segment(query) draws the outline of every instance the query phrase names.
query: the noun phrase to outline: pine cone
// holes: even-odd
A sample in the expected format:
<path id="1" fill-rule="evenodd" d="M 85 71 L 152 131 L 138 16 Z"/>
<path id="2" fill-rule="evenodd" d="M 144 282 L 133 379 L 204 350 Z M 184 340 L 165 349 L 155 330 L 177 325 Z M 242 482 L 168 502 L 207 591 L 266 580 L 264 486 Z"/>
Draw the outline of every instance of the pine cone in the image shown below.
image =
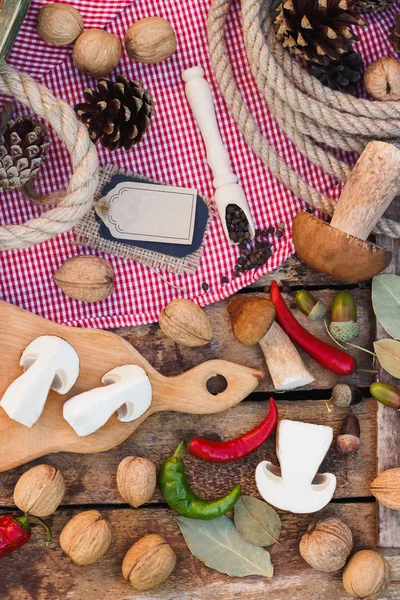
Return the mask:
<path id="1" fill-rule="evenodd" d="M 360 10 L 366 12 L 380 12 L 384 10 L 388 7 L 391 6 L 397 2 L 397 0 L 357 0 L 355 7 Z"/>
<path id="2" fill-rule="evenodd" d="M 389 37 L 390 42 L 391 42 L 396 50 L 396 51 L 400 53 L 400 13 L 395 16 L 395 24 L 393 28 L 391 30 Z"/>
<path id="3" fill-rule="evenodd" d="M 363 26 L 364 22 L 350 11 L 357 0 L 284 0 L 278 8 L 278 14 L 275 21 L 277 39 L 286 48 L 310 61 L 321 63 L 323 58 L 327 57 L 333 60 L 338 60 L 341 54 L 352 51 L 352 44 L 360 39 L 354 34 L 350 26 L 354 24 Z"/>
<path id="4" fill-rule="evenodd" d="M 363 78 L 362 71 L 364 64 L 361 55 L 354 51 L 340 55 L 339 61 L 333 61 L 327 57 L 323 57 L 323 61 L 319 64 L 311 64 L 311 73 L 320 80 L 322 84 L 332 89 L 347 93 L 352 93 L 357 85 Z"/>
<path id="5" fill-rule="evenodd" d="M 21 117 L 14 119 L 5 120 L 0 129 L 0 188 L 9 189 L 16 189 L 21 187 L 36 176 L 42 163 L 44 162 L 50 145 L 47 131 L 37 122 L 29 117 Z"/>
<path id="6" fill-rule="evenodd" d="M 86 89 L 83 94 L 86 102 L 75 105 L 75 110 L 78 116 L 83 122 L 88 124 L 90 138 L 95 143 L 100 139 L 104 147 L 114 150 L 124 147 L 127 151 L 135 144 L 141 141 L 146 130 L 149 126 L 154 110 L 155 103 L 149 90 L 143 89 L 141 81 L 130 81 L 123 75 L 117 75 L 114 82 L 101 77 L 97 82 L 97 91 L 92 89 Z"/>

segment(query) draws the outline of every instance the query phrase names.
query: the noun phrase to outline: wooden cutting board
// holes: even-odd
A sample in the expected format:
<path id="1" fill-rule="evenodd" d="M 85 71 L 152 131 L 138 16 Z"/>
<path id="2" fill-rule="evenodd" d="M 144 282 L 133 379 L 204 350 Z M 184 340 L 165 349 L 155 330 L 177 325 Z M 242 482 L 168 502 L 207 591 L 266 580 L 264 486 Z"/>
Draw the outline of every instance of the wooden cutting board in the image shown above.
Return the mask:
<path id="1" fill-rule="evenodd" d="M 195 414 L 209 414 L 223 411 L 235 405 L 248 396 L 256 387 L 263 376 L 262 372 L 222 360 L 207 361 L 178 376 L 166 377 L 157 372 L 142 355 L 124 339 L 112 333 L 100 330 L 74 328 L 56 324 L 0 300 L 0 399 L 12 381 L 23 372 L 18 362 L 24 349 L 32 340 L 41 335 L 55 335 L 67 340 L 76 350 L 80 359 L 80 375 L 75 385 L 69 393 L 63 396 L 50 391 L 43 413 L 38 421 L 32 428 L 28 428 L 10 419 L 0 406 L 0 471 L 5 471 L 52 452 L 64 451 L 82 453 L 91 453 L 105 451 L 123 442 L 152 413 L 160 411 L 174 411 Z M 101 378 L 110 369 L 125 364 L 137 364 L 145 370 L 152 384 L 153 398 L 150 408 L 142 417 L 129 423 L 119 422 L 115 414 L 101 429 L 86 437 L 80 438 L 63 418 L 63 404 L 69 397 L 102 385 Z M 226 390 L 218 395 L 212 395 L 207 391 L 206 384 L 209 378 L 218 374 L 223 375 L 228 383 Z"/>

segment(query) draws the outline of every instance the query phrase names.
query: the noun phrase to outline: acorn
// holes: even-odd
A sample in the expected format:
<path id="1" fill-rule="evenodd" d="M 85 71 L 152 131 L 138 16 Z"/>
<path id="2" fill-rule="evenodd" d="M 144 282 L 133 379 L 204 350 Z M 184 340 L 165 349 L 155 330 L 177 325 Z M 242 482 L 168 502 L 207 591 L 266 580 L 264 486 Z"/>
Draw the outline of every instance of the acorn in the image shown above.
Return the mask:
<path id="1" fill-rule="evenodd" d="M 383 404 L 391 408 L 400 409 L 400 390 L 391 385 L 380 382 L 374 382 L 370 387 L 370 392 L 372 396 L 378 401 Z"/>
<path id="2" fill-rule="evenodd" d="M 354 386 L 346 384 L 336 384 L 333 389 L 331 398 L 334 404 L 339 407 L 343 408 L 360 403 L 363 399 L 363 395 L 360 389 Z"/>
<path id="3" fill-rule="evenodd" d="M 303 314 L 304 314 L 312 321 L 324 320 L 326 313 L 326 306 L 320 301 L 315 298 L 311 293 L 304 289 L 297 292 L 295 297 L 295 301 L 297 306 Z"/>
<path id="4" fill-rule="evenodd" d="M 342 453 L 346 455 L 353 454 L 359 451 L 360 445 L 360 426 L 358 418 L 354 415 L 350 413 L 345 419 L 343 423 L 339 434 L 337 437 L 337 446 Z"/>
<path id="5" fill-rule="evenodd" d="M 357 312 L 354 298 L 350 292 L 346 291 L 340 291 L 335 297 L 332 306 L 331 322 L 329 329 L 333 337 L 340 342 L 349 342 L 356 338 L 358 335 Z"/>

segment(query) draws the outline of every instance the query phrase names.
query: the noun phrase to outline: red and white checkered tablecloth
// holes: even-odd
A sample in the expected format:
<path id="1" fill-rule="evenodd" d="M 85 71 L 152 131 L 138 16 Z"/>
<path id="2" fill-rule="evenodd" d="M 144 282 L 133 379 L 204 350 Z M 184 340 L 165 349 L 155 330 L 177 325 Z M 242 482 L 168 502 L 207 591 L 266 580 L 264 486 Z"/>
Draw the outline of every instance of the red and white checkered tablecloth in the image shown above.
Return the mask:
<path id="1" fill-rule="evenodd" d="M 129 152 L 122 150 L 112 153 L 98 146 L 101 164 L 112 163 L 174 185 L 195 187 L 203 194 L 212 197 L 212 175 L 206 163 L 205 151 L 200 134 L 185 98 L 181 74 L 183 70 L 201 64 L 213 88 L 218 119 L 223 138 L 231 157 L 233 169 L 245 191 L 256 226 L 262 228 L 285 223 L 285 236 L 274 240 L 274 254 L 265 266 L 234 279 L 231 275 L 239 250 L 226 242 L 218 217 L 213 221 L 198 271 L 194 275 L 161 273 L 168 282 L 185 290 L 185 296 L 202 305 L 215 302 L 232 294 L 278 266 L 292 254 L 291 221 L 303 204 L 271 175 L 250 149 L 237 129 L 217 89 L 208 60 L 206 23 L 210 0 L 69 0 L 84 16 L 86 28 L 93 27 L 105 28 L 123 40 L 126 31 L 134 21 L 152 15 L 163 16 L 171 22 L 177 35 L 178 50 L 170 59 L 158 65 L 141 65 L 131 60 L 124 51 L 118 70 L 132 78 L 139 78 L 152 90 L 157 104 L 157 114 L 142 143 Z M 184 295 L 163 281 L 153 270 L 135 262 L 105 255 L 115 269 L 115 292 L 102 303 L 86 304 L 67 298 L 53 282 L 51 276 L 70 256 L 93 253 L 90 249 L 72 245 L 72 233 L 67 233 L 31 249 L 0 253 L 0 298 L 57 322 L 80 326 L 108 328 L 143 324 L 157 320 L 161 310 L 171 299 Z M 72 63 L 72 47 L 62 48 L 53 47 L 40 39 L 35 30 L 37 13 L 47 0 L 34 0 L 8 60 L 11 65 L 30 74 L 72 105 L 81 100 L 83 88 L 94 85 L 94 80 L 80 73 Z M 242 35 L 239 1 L 235 1 L 228 23 L 228 38 L 234 73 L 249 107 L 264 133 L 284 159 L 314 186 L 337 198 L 339 190 L 334 180 L 304 158 L 280 131 L 257 88 L 246 59 Z M 361 40 L 356 47 L 368 65 L 382 55 L 396 56 L 387 38 L 397 8 L 393 8 L 380 15 L 366 16 L 369 27 L 359 33 Z M 43 169 L 37 184 L 44 193 L 65 187 L 71 174 L 70 158 L 61 143 L 53 135 L 50 159 Z M 20 223 L 39 215 L 42 209 L 25 200 L 19 194 L 2 191 L 0 197 L 0 223 Z M 230 282 L 224 285 L 220 280 L 225 274 Z M 206 293 L 201 287 L 204 281 L 210 286 Z"/>

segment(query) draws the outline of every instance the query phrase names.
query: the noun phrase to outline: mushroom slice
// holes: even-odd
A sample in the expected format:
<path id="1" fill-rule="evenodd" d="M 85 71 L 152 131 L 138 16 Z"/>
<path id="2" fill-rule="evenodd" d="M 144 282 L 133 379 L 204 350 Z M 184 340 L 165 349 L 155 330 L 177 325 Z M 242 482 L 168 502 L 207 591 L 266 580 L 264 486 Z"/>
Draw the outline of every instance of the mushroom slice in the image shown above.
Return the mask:
<path id="1" fill-rule="evenodd" d="M 118 419 L 123 422 L 129 422 L 135 420 L 144 414 L 151 405 L 152 397 L 152 389 L 150 381 L 145 371 L 137 365 L 124 365 L 111 370 L 103 376 L 102 381 L 106 386 L 93 389 L 75 396 L 65 402 L 63 410 L 64 417 L 77 434 L 82 437 L 92 434 L 105 424 L 114 413 L 118 411 Z"/>
<path id="2" fill-rule="evenodd" d="M 336 487 L 336 477 L 332 474 L 317 474 L 318 469 L 324 458 L 331 444 L 333 436 L 333 431 L 331 427 L 324 426 L 288 420 L 281 420 L 278 426 L 277 441 L 277 452 L 280 468 L 267 461 L 261 462 L 256 469 L 256 484 L 261 495 L 266 501 L 279 509 L 294 513 L 306 514 L 318 511 L 330 502 Z"/>
<path id="3" fill-rule="evenodd" d="M 24 373 L 12 382 L 5 392 L 0 402 L 0 406 L 4 409 L 10 418 L 28 427 L 32 427 L 38 420 L 44 408 L 48 394 L 51 388 L 61 394 L 66 394 L 76 382 L 79 374 L 79 357 L 74 348 L 67 342 L 59 337 L 46 335 L 34 339 L 26 348 L 22 354 L 19 364 L 24 368 Z"/>

